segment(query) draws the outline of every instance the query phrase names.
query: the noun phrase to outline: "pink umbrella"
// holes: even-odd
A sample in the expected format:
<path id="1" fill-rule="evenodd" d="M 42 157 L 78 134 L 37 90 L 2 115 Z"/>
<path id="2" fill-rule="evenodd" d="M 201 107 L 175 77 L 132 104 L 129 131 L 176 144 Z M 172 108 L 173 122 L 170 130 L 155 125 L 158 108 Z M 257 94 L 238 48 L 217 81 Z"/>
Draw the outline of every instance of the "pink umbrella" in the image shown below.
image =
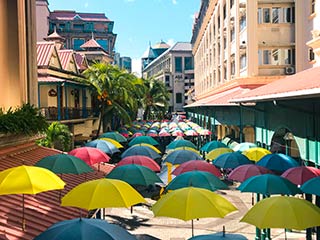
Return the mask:
<path id="1" fill-rule="evenodd" d="M 176 130 L 173 132 L 172 131 L 172 136 L 184 136 L 184 133 L 182 131 Z"/>
<path id="2" fill-rule="evenodd" d="M 135 164 L 147 167 L 153 171 L 158 172 L 160 172 L 160 166 L 151 158 L 146 156 L 140 155 L 135 155 L 133 156 L 129 156 L 122 159 L 116 166 L 116 167 L 131 164 Z"/>
<path id="3" fill-rule="evenodd" d="M 167 132 L 163 131 L 164 132 L 160 132 L 159 135 L 161 137 L 166 137 L 171 136 L 171 134 Z"/>
<path id="4" fill-rule="evenodd" d="M 135 132 L 137 133 L 134 133 L 132 137 L 144 136 L 144 134 L 140 132 Z"/>
<path id="5" fill-rule="evenodd" d="M 96 163 L 105 162 L 109 162 L 110 158 L 107 154 L 100 150 L 101 149 L 90 147 L 82 147 L 71 150 L 68 154 L 75 156 L 81 159 L 89 165 L 93 165 Z"/>
<path id="6" fill-rule="evenodd" d="M 301 185 L 312 178 L 320 176 L 320 169 L 315 168 L 315 167 L 304 166 L 300 166 L 298 167 L 294 167 L 289 169 L 284 172 L 281 176 L 287 179 L 293 183 L 297 185 Z"/>
<path id="7" fill-rule="evenodd" d="M 253 176 L 260 175 L 268 173 L 272 173 L 272 171 L 264 167 L 252 164 L 245 164 L 236 168 L 232 171 L 230 173 L 228 176 L 228 179 L 236 181 L 242 182 L 249 178 Z"/>
<path id="8" fill-rule="evenodd" d="M 221 173 L 214 165 L 204 161 L 194 160 L 190 160 L 190 161 L 183 163 L 175 169 L 172 173 L 173 175 L 177 176 L 185 172 L 187 172 L 195 170 L 208 172 L 218 177 L 221 177 L 222 174 Z"/>

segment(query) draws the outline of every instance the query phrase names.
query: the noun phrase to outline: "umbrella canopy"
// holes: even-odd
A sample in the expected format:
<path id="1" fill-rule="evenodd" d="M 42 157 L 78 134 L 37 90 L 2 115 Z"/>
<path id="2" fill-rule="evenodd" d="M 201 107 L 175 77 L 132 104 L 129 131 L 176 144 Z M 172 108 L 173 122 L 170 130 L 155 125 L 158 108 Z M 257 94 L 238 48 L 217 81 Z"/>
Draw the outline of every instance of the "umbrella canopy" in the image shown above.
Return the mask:
<path id="1" fill-rule="evenodd" d="M 233 150 L 236 151 L 242 152 L 251 148 L 253 148 L 257 147 L 257 145 L 253 143 L 249 142 L 245 142 L 241 143 L 233 147 Z"/>
<path id="2" fill-rule="evenodd" d="M 176 168 L 172 173 L 173 175 L 177 176 L 183 173 L 195 170 L 208 172 L 218 177 L 219 177 L 222 175 L 219 169 L 218 169 L 213 165 L 205 161 L 191 160 L 190 161 L 183 163 Z"/>
<path id="3" fill-rule="evenodd" d="M 93 169 L 87 164 L 84 161 L 77 157 L 67 154 L 56 154 L 54 155 L 48 156 L 43 158 L 36 163 L 35 166 L 45 168 L 57 174 L 80 174 L 84 173 L 93 172 Z"/>
<path id="4" fill-rule="evenodd" d="M 320 187 L 319 189 L 320 183 L 320 177 L 315 177 L 305 182 L 300 188 L 304 193 L 318 195 L 316 196 L 320 196 Z"/>
<path id="5" fill-rule="evenodd" d="M 306 200 L 294 197 L 280 196 L 276 196 L 274 197 L 266 198 L 260 201 L 251 208 L 240 221 L 248 223 L 253 225 L 261 229 L 270 228 L 284 228 L 301 230 L 317 226 L 320 226 L 320 208 L 316 206 L 310 202 Z"/>
<path id="6" fill-rule="evenodd" d="M 202 157 L 194 152 L 193 151 L 183 150 L 177 150 L 168 154 L 164 160 L 164 162 L 168 162 L 172 164 L 172 165 L 181 164 L 188 161 L 193 160 L 202 160 Z"/>
<path id="7" fill-rule="evenodd" d="M 320 169 L 314 167 L 304 166 L 300 166 L 298 167 L 294 167 L 289 169 L 284 172 L 281 176 L 287 179 L 293 183 L 297 185 L 301 185 L 305 183 L 307 181 L 313 178 L 320 176 Z"/>
<path id="8" fill-rule="evenodd" d="M 205 218 L 214 217 L 223 218 L 228 214 L 238 209 L 226 199 L 219 195 L 213 192 L 206 189 L 192 187 L 188 187 L 173 191 L 164 195 L 152 206 L 152 210 L 155 216 L 164 216 L 168 217 L 177 218 L 185 221 L 200 218 Z"/>
<path id="9" fill-rule="evenodd" d="M 173 141 L 169 144 L 168 144 L 166 148 L 169 149 L 174 149 L 180 147 L 187 147 L 195 149 L 197 149 L 197 148 L 191 141 L 183 139 L 178 140 Z"/>
<path id="10" fill-rule="evenodd" d="M 127 183 L 123 181 L 114 179 L 105 179 L 92 180 L 78 185 L 68 192 L 62 199 L 61 206 L 69 206 L 82 208 L 87 210 L 91 210 L 100 208 L 119 207 L 129 207 L 136 204 L 146 202 L 144 198 L 133 188 Z"/>
<path id="11" fill-rule="evenodd" d="M 138 239 L 120 226 L 114 224 L 110 224 L 105 220 L 99 219 L 95 219 L 77 218 L 75 219 L 67 220 L 56 223 L 51 226 L 45 231 L 41 233 L 41 234 L 34 238 L 34 240 L 77 240 L 84 239 L 107 240 L 121 240 L 126 239 L 131 240 Z"/>
<path id="12" fill-rule="evenodd" d="M 219 189 L 228 189 L 228 186 L 224 183 L 217 177 L 209 172 L 204 172 L 195 170 L 193 171 L 183 173 L 176 177 L 170 182 L 166 188 L 166 190 L 173 190 L 182 188 L 187 187 L 194 187 L 207 189 L 211 191 L 215 191 Z"/>
<path id="13" fill-rule="evenodd" d="M 127 149 L 121 154 L 121 158 L 125 158 L 125 157 L 137 155 L 141 155 L 149 157 L 153 159 L 157 159 L 162 157 L 156 152 L 150 148 L 146 146 L 135 145 L 133 146 L 132 146 Z"/>
<path id="14" fill-rule="evenodd" d="M 274 171 L 281 172 L 283 172 L 293 167 L 297 167 L 299 166 L 298 162 L 289 156 L 280 153 L 278 154 L 270 154 L 266 155 L 259 160 L 256 164 L 260 166 L 262 166 Z"/>
<path id="15" fill-rule="evenodd" d="M 125 147 L 117 141 L 113 139 L 109 138 L 99 138 L 99 140 L 103 140 L 111 143 L 116 147 L 117 147 L 118 149 L 123 148 Z"/>
<path id="16" fill-rule="evenodd" d="M 121 143 L 126 143 L 127 141 L 127 140 L 124 136 L 117 132 L 106 132 L 99 136 L 99 138 L 110 138 L 117 141 Z"/>
<path id="17" fill-rule="evenodd" d="M 157 176 L 155 172 L 148 168 L 140 165 L 134 164 L 128 164 L 130 165 L 125 165 L 114 168 L 110 173 L 106 175 L 106 178 L 111 179 L 116 179 L 124 181 L 130 184 L 131 185 L 141 185 L 145 186 L 152 185 L 156 183 L 162 183 L 161 179 Z"/>
<path id="18" fill-rule="evenodd" d="M 228 148 L 219 148 L 212 150 L 207 154 L 206 154 L 205 158 L 209 160 L 213 160 L 215 159 L 222 154 L 227 153 L 232 153 L 233 151 L 232 149 Z"/>
<path id="19" fill-rule="evenodd" d="M 200 154 L 199 151 L 193 148 L 187 147 L 178 147 L 174 149 L 170 149 L 166 151 L 168 154 L 174 151 L 179 150 L 187 150 L 197 153 L 199 155 Z"/>
<path id="20" fill-rule="evenodd" d="M 248 239 L 244 236 L 240 234 L 226 233 L 222 232 L 218 232 L 218 233 L 203 235 L 199 235 L 188 239 L 191 240 L 246 240 Z"/>
<path id="21" fill-rule="evenodd" d="M 150 148 L 156 152 L 156 153 L 161 154 L 161 151 L 156 147 L 152 145 L 145 143 L 139 143 L 141 144 L 136 144 L 132 146 L 146 146 Z"/>
<path id="22" fill-rule="evenodd" d="M 93 165 L 96 163 L 105 162 L 109 162 L 110 158 L 107 154 L 103 152 L 99 149 L 90 147 L 79 147 L 81 148 L 76 148 L 69 152 L 69 154 L 77 157 L 81 159 L 89 165 Z"/>
<path id="23" fill-rule="evenodd" d="M 155 139 L 150 136 L 139 136 L 132 138 L 132 139 L 129 143 L 128 145 L 131 146 L 138 144 L 145 143 L 155 146 L 155 145 L 159 145 L 159 144 Z"/>
<path id="24" fill-rule="evenodd" d="M 124 158 L 117 163 L 116 167 L 131 164 L 135 164 L 147 167 L 153 171 L 158 172 L 160 172 L 160 167 L 153 159 L 146 156 L 141 155 L 137 155 L 135 156 L 129 156 Z"/>
<path id="25" fill-rule="evenodd" d="M 207 152 L 209 152 L 215 149 L 220 148 L 228 148 L 226 147 L 228 146 L 223 143 L 219 141 L 211 141 L 209 142 L 208 142 L 200 148 L 200 151 Z"/>
<path id="26" fill-rule="evenodd" d="M 229 153 L 225 153 L 218 156 L 213 162 L 214 165 L 220 168 L 227 169 L 233 169 L 241 165 L 247 164 L 251 164 L 254 162 L 252 162 L 244 155 L 238 152 L 231 152 Z"/>
<path id="27" fill-rule="evenodd" d="M 116 146 L 111 143 L 110 142 L 98 139 L 89 142 L 84 146 L 91 147 L 99 149 L 104 152 L 110 155 L 113 155 L 115 153 L 121 152 L 120 151 Z"/>
<path id="28" fill-rule="evenodd" d="M 269 150 L 259 147 L 252 147 L 254 148 L 250 148 L 242 152 L 242 154 L 243 154 L 249 158 L 251 160 L 256 162 L 260 160 L 263 157 L 268 154 L 272 154 L 271 153 Z"/>
<path id="29" fill-rule="evenodd" d="M 276 175 L 270 174 L 262 174 L 264 175 L 259 175 L 249 178 L 242 183 L 240 185 L 237 189 L 241 191 L 242 192 L 249 192 L 258 193 L 266 195 L 278 194 L 295 195 L 303 192 L 294 184 L 288 180 L 282 177 Z"/>
<path id="30" fill-rule="evenodd" d="M 242 182 L 251 177 L 255 176 L 269 173 L 270 175 L 272 172 L 272 171 L 264 167 L 253 164 L 244 164 L 246 165 L 242 165 L 234 169 L 229 173 L 228 178 L 228 179 L 240 182 Z"/>

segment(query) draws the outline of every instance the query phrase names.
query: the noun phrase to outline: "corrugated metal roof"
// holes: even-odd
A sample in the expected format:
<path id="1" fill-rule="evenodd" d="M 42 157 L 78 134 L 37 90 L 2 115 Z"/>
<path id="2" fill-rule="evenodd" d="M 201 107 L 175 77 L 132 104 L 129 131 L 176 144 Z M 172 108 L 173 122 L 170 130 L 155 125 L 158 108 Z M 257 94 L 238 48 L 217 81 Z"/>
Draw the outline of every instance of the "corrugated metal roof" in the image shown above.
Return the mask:
<path id="1" fill-rule="evenodd" d="M 48 66 L 50 62 L 50 60 L 55 48 L 55 42 L 37 42 L 37 63 L 38 67 L 43 66 Z"/>
<path id="2" fill-rule="evenodd" d="M 70 62 L 72 58 L 72 56 L 74 52 L 73 50 L 69 49 L 65 49 L 63 50 L 59 50 L 58 53 L 62 67 L 65 70 L 67 70 L 68 65 Z"/>
<path id="3" fill-rule="evenodd" d="M 303 71 L 299 72 L 296 74 L 288 76 L 284 78 L 263 86 L 250 91 L 250 92 L 240 95 L 230 100 L 233 102 L 254 102 L 271 100 L 284 99 L 291 99 L 304 97 L 318 95 L 320 94 L 320 67 L 316 67 Z"/>
<path id="4" fill-rule="evenodd" d="M 55 10 L 57 11 L 50 12 L 50 14 L 49 18 L 55 20 L 53 19 L 60 20 L 68 20 L 81 19 L 84 21 L 93 21 L 106 22 L 110 22 L 110 19 L 107 18 L 104 13 L 81 13 L 73 11 Z"/>
<path id="5" fill-rule="evenodd" d="M 61 207 L 60 205 L 59 190 L 45 192 L 35 195 L 25 195 L 25 215 L 26 229 L 24 232 L 21 227 L 22 213 L 22 195 L 4 195 L 0 196 L 0 239 L 20 240 L 23 239 L 32 239 L 53 224 L 59 221 L 79 217 L 79 209 L 67 207 Z M 33 143 L 30 143 L 22 145 L 0 149 L 0 171 L 21 165 L 33 165 L 42 158 L 48 156 L 60 153 L 61 152 L 56 150 L 37 146 Z M 107 164 L 100 167 L 100 172 L 97 171 L 90 173 L 80 175 L 64 174 L 61 177 L 67 184 L 64 190 L 61 191 L 62 196 L 66 194 L 72 188 L 81 183 L 89 180 L 103 178 L 114 166 Z M 86 216 L 87 212 L 82 210 L 82 216 Z M 94 169 L 98 169 L 96 165 Z"/>
<path id="6" fill-rule="evenodd" d="M 50 76 L 45 76 L 47 77 L 38 77 L 38 82 L 45 82 L 49 83 L 50 82 L 55 83 L 66 82 L 66 80 L 64 79 L 59 78 Z"/>
<path id="7" fill-rule="evenodd" d="M 94 39 L 93 38 L 91 39 L 80 46 L 80 47 L 84 49 L 89 48 L 99 48 L 103 49 L 101 45 Z"/>

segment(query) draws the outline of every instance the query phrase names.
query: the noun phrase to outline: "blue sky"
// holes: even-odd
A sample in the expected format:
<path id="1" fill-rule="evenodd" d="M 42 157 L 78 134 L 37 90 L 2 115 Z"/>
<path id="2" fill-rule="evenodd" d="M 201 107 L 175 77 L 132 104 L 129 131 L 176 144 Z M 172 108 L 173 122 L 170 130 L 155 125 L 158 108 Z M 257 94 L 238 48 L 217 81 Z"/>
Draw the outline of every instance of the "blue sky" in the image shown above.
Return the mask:
<path id="1" fill-rule="evenodd" d="M 200 0 L 49 0 L 49 7 L 51 11 L 56 10 L 73 10 L 81 12 L 105 13 L 108 18 L 114 21 L 114 31 L 117 35 L 116 46 L 116 51 L 120 52 L 121 56 L 128 56 L 132 58 L 134 71 L 138 71 L 140 59 L 150 42 L 152 45 L 162 40 L 166 42 L 170 45 L 178 41 L 184 41 L 189 42 L 191 38 L 193 19 L 195 12 L 199 11 L 200 5 Z"/>

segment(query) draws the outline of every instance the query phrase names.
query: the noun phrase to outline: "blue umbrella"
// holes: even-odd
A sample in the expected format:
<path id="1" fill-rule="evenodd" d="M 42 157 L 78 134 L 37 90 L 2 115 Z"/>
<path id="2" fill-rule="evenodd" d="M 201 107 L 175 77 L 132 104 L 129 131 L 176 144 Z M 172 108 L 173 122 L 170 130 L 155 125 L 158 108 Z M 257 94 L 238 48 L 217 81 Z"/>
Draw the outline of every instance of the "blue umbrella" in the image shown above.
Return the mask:
<path id="1" fill-rule="evenodd" d="M 303 184 L 302 184 L 300 188 L 304 193 L 318 195 L 316 196 L 320 196 L 320 177 L 316 177 L 307 181 Z"/>
<path id="2" fill-rule="evenodd" d="M 145 146 L 138 145 L 134 145 L 127 149 L 121 154 L 121 158 L 125 158 L 125 157 L 137 155 L 141 155 L 149 157 L 153 159 L 157 159 L 162 157 L 156 152 L 149 147 Z"/>
<path id="3" fill-rule="evenodd" d="M 220 168 L 227 169 L 233 169 L 241 165 L 249 164 L 253 164 L 253 162 L 249 160 L 246 156 L 238 152 L 232 152 L 230 153 L 225 153 L 218 156 L 213 162 L 214 165 Z"/>
<path id="4" fill-rule="evenodd" d="M 117 225 L 111 224 L 104 220 L 100 219 L 95 219 L 77 218 L 75 219 L 67 220 L 56 223 L 43 232 L 33 239 L 38 240 L 83 240 L 87 239 L 102 240 L 124 240 L 122 239 L 131 240 L 136 240 L 137 238 L 128 232 L 124 229 Z"/>
<path id="5" fill-rule="evenodd" d="M 251 177 L 246 180 L 242 183 L 240 185 L 237 189 L 241 191 L 242 192 L 249 192 L 258 193 L 269 196 L 270 195 L 275 194 L 279 194 L 294 195 L 302 193 L 300 189 L 294 184 L 285 178 L 276 175 L 270 174 L 262 174 L 264 175 L 259 175 Z"/>
<path id="6" fill-rule="evenodd" d="M 110 155 L 114 155 L 112 154 L 116 153 L 121 151 L 119 149 L 115 147 L 115 145 L 110 142 L 109 142 L 102 140 L 97 139 L 89 142 L 84 146 L 97 148 L 106 153 Z"/>
<path id="7" fill-rule="evenodd" d="M 186 150 L 177 150 L 168 154 L 164 160 L 164 162 L 168 162 L 172 164 L 173 165 L 179 164 L 192 160 L 202 160 L 202 157 L 196 153 L 192 151 Z"/>
<path id="8" fill-rule="evenodd" d="M 256 163 L 258 166 L 262 166 L 274 171 L 281 172 L 283 172 L 290 168 L 299 166 L 298 162 L 289 156 L 280 153 L 278 154 L 268 154 L 263 157 Z"/>
<path id="9" fill-rule="evenodd" d="M 196 236 L 188 239 L 189 240 L 248 240 L 245 236 L 238 234 L 227 234 L 223 232 L 218 232 L 218 233 L 203 235 Z"/>
<path id="10" fill-rule="evenodd" d="M 207 152 L 209 152 L 217 148 L 227 148 L 227 145 L 219 141 L 211 141 L 209 142 L 208 142 L 203 146 L 200 148 L 200 151 Z"/>

